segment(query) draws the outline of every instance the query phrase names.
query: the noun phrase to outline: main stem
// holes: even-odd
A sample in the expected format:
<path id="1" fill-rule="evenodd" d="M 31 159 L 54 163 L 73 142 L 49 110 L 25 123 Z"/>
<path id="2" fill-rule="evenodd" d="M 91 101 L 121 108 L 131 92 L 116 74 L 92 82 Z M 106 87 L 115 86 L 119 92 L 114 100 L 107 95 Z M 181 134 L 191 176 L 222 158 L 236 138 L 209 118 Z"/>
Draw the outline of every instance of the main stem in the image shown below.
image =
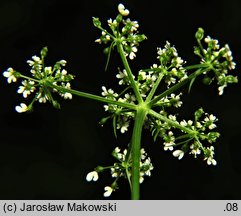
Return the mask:
<path id="1" fill-rule="evenodd" d="M 139 109 L 137 109 L 134 126 L 132 137 L 132 147 L 131 151 L 132 165 L 132 184 L 131 199 L 134 200 L 139 200 L 140 198 L 140 181 L 139 183 L 140 175 L 140 155 L 141 141 L 141 137 L 143 125 L 146 115 L 146 110 L 141 108 Z"/>

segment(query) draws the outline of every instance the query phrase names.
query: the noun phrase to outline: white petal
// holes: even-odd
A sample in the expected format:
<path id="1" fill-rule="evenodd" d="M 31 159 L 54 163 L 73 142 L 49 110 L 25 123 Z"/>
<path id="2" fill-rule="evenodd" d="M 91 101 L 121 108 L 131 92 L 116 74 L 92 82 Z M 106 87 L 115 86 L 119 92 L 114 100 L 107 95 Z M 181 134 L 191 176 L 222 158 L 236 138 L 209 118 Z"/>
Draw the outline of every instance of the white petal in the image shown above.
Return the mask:
<path id="1" fill-rule="evenodd" d="M 96 181 L 98 180 L 98 173 L 95 171 L 91 171 L 93 172 L 88 173 L 86 177 L 87 182 L 88 181 L 93 181 L 91 180 Z"/>
<path id="2" fill-rule="evenodd" d="M 105 190 L 104 197 L 109 197 L 111 194 L 113 190 L 111 187 L 107 186 L 103 189 Z"/>
<path id="3" fill-rule="evenodd" d="M 125 8 L 125 7 L 121 2 L 118 6 L 118 8 L 119 12 L 126 9 Z"/>
<path id="4" fill-rule="evenodd" d="M 178 157 L 179 160 L 184 156 L 184 152 L 181 150 L 175 150 L 173 153 L 174 158 L 175 157 Z"/>
<path id="5" fill-rule="evenodd" d="M 7 71 L 6 70 L 3 74 L 3 76 L 7 78 L 11 76 L 11 73 Z"/>
<path id="6" fill-rule="evenodd" d="M 16 106 L 15 109 L 17 112 L 21 113 L 27 111 L 28 108 L 26 104 L 22 103 L 21 102 L 20 106 Z"/>

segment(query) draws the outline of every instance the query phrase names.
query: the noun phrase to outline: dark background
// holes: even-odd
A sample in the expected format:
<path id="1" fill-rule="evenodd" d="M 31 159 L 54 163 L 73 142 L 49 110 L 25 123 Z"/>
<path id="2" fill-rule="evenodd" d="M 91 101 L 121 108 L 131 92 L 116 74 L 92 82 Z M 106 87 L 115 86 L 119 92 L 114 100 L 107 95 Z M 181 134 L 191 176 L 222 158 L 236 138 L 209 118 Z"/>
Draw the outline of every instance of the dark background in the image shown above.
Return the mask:
<path id="1" fill-rule="evenodd" d="M 86 174 L 98 165 L 111 165 L 114 161 L 109 155 L 117 145 L 124 148 L 128 139 L 123 135 L 119 134 L 118 142 L 114 137 L 112 130 L 111 123 L 107 123 L 102 129 L 97 123 L 105 113 L 100 103 L 76 97 L 71 101 L 60 100 L 62 106 L 62 110 L 56 110 L 48 104 L 42 105 L 36 103 L 34 113 L 18 114 L 13 108 L 24 100 L 16 91 L 20 83 L 8 85 L 6 79 L 2 77 L 0 83 L 0 199 L 103 199 L 103 187 L 111 184 L 113 180 L 108 172 L 101 175 L 100 180 L 96 183 L 89 183 L 85 181 Z M 77 77 L 72 84 L 73 88 L 100 95 L 102 85 L 114 88 L 116 84 L 115 76 L 117 72 L 116 68 L 122 66 L 117 55 L 113 55 L 108 72 L 103 72 L 106 59 L 102 52 L 102 47 L 94 43 L 95 39 L 99 37 L 100 33 L 92 24 L 92 16 L 99 17 L 103 23 L 110 17 L 115 18 L 119 1 L 107 0 L 88 0 L 76 1 L 70 0 L 63 2 L 55 0 L 44 1 L 32 0 L 0 0 L 0 68 L 2 72 L 10 66 L 25 73 L 29 73 L 29 68 L 26 61 L 39 52 L 43 46 L 48 46 L 49 52 L 47 61 L 50 66 L 58 60 L 64 59 L 68 61 L 67 70 Z M 201 106 L 209 113 L 217 115 L 219 119 L 218 130 L 222 135 L 215 146 L 215 159 L 219 162 L 216 167 L 208 166 L 201 158 L 197 160 L 187 155 L 180 161 L 173 157 L 170 152 L 164 152 L 162 141 L 154 143 L 149 133 L 144 131 L 143 144 L 151 157 L 154 167 L 151 178 L 147 177 L 141 187 L 141 199 L 241 199 L 241 150 L 240 133 L 241 121 L 240 84 L 227 87 L 223 96 L 218 97 L 216 87 L 212 86 L 204 86 L 199 79 L 194 85 L 193 91 L 183 97 L 184 105 L 180 111 L 180 118 L 192 118 L 192 113 Z M 222 45 L 229 43 L 238 68 L 233 72 L 239 76 L 241 37 L 241 5 L 239 0 L 219 1 L 206 0 L 180 1 L 133 1 L 123 1 L 131 13 L 130 19 L 139 20 L 140 32 L 147 34 L 148 40 L 142 43 L 136 58 L 131 64 L 134 71 L 148 67 L 156 61 L 156 48 L 164 45 L 166 40 L 174 44 L 182 58 L 191 63 L 197 63 L 198 59 L 193 55 L 193 47 L 195 43 L 194 35 L 198 27 L 203 27 L 206 33 L 219 40 Z M 109 198 L 114 199 L 129 199 L 128 184 L 124 181 L 120 181 L 120 188 Z"/>

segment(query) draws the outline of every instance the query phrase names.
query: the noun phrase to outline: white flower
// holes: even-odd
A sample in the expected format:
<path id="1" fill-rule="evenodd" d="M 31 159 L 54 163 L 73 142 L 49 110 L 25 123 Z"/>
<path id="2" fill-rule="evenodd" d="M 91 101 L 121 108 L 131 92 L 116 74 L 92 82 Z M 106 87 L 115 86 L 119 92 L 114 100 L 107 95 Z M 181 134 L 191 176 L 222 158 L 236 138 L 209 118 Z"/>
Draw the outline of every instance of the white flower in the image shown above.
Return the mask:
<path id="1" fill-rule="evenodd" d="M 125 133 L 128 129 L 129 125 L 129 121 L 126 121 L 126 118 L 124 122 L 120 124 L 119 122 L 117 125 L 117 129 L 120 129 L 121 131 L 121 133 Z"/>
<path id="2" fill-rule="evenodd" d="M 30 92 L 34 92 L 35 91 L 35 87 L 33 85 L 35 84 L 34 81 L 30 81 L 28 82 L 27 80 L 23 80 L 25 81 L 22 81 L 23 86 L 20 86 L 17 92 L 20 94 L 23 94 L 23 97 L 26 98 L 28 98 L 26 97 L 32 93 Z"/>
<path id="3" fill-rule="evenodd" d="M 65 61 L 67 60 L 60 60 L 58 63 L 63 66 L 65 66 L 67 62 Z"/>
<path id="4" fill-rule="evenodd" d="M 37 98 L 39 101 L 39 103 L 46 103 L 48 99 L 47 96 L 42 93 L 39 93 L 37 97 Z"/>
<path id="5" fill-rule="evenodd" d="M 114 151 L 117 157 L 117 158 L 121 160 L 124 156 L 121 152 L 120 154 L 120 148 L 118 147 L 116 147 Z"/>
<path id="6" fill-rule="evenodd" d="M 123 72 L 119 71 L 119 72 L 116 76 L 116 78 L 120 79 L 119 84 L 120 85 L 126 84 L 126 80 L 125 80 L 128 76 L 126 71 L 124 68 Z"/>
<path id="7" fill-rule="evenodd" d="M 61 96 L 65 99 L 72 99 L 72 94 L 68 92 L 64 92 L 66 93 L 60 93 Z M 71 89 L 71 86 L 69 82 L 67 83 L 65 84 L 67 85 L 62 84 L 65 88 L 70 89 Z"/>
<path id="8" fill-rule="evenodd" d="M 167 117 L 171 120 L 176 121 L 176 116 L 174 115 L 170 115 Z"/>
<path id="9" fill-rule="evenodd" d="M 176 144 L 174 142 L 170 142 L 168 143 L 164 142 L 164 150 L 167 151 L 168 150 L 173 151 L 173 146 Z"/>
<path id="10" fill-rule="evenodd" d="M 175 142 L 175 136 L 174 138 L 173 133 L 174 132 L 170 131 L 168 133 L 168 141 L 167 141 L 163 143 L 164 145 L 164 149 L 165 151 L 169 150 L 172 151 L 173 149 L 174 144 L 175 146 L 174 140 Z"/>
<path id="11" fill-rule="evenodd" d="M 144 161 L 143 166 L 148 167 L 147 171 L 146 169 L 144 173 L 146 176 L 151 176 L 151 170 L 153 170 L 153 165 L 152 165 L 150 157 L 149 157 Z"/>
<path id="12" fill-rule="evenodd" d="M 67 75 L 67 72 L 64 68 L 61 72 L 62 77 L 63 76 Z"/>
<path id="13" fill-rule="evenodd" d="M 109 186 L 107 186 L 103 189 L 105 190 L 104 195 L 104 197 L 109 197 L 113 191 L 113 188 Z"/>
<path id="14" fill-rule="evenodd" d="M 112 167 L 111 170 L 111 176 L 115 178 L 117 178 L 119 174 L 118 173 L 117 171 L 116 173 L 116 169 Z"/>
<path id="15" fill-rule="evenodd" d="M 226 84 L 218 87 L 219 95 L 223 95 L 224 89 L 224 88 L 228 86 Z"/>
<path id="16" fill-rule="evenodd" d="M 175 150 L 173 153 L 174 158 L 175 157 L 178 157 L 179 160 L 182 159 L 183 155 L 184 157 L 184 152 L 181 150 Z"/>
<path id="17" fill-rule="evenodd" d="M 41 63 L 41 59 L 37 56 L 33 56 L 32 58 L 35 62 L 40 63 Z"/>
<path id="18" fill-rule="evenodd" d="M 193 154 L 195 158 L 196 158 L 198 154 L 201 154 L 201 151 L 199 147 L 196 143 L 195 143 L 190 146 L 191 151 L 190 154 Z"/>
<path id="19" fill-rule="evenodd" d="M 198 128 L 202 128 L 202 124 L 200 122 L 196 122 L 196 127 Z"/>
<path id="20" fill-rule="evenodd" d="M 216 118 L 212 113 L 209 117 L 209 118 L 211 121 L 215 121 L 216 119 Z"/>
<path id="21" fill-rule="evenodd" d="M 95 40 L 95 42 L 101 44 L 101 42 L 102 42 L 100 38 L 99 38 Z"/>
<path id="22" fill-rule="evenodd" d="M 207 159 L 207 164 L 210 165 L 215 165 L 213 166 L 217 165 L 217 164 L 216 160 L 210 157 Z"/>
<path id="23" fill-rule="evenodd" d="M 194 123 L 193 122 L 192 120 L 188 120 L 187 124 L 188 122 L 188 126 L 189 124 L 190 126 Z"/>
<path id="24" fill-rule="evenodd" d="M 120 3 L 118 6 L 118 10 L 121 15 L 124 16 L 128 16 L 129 14 L 129 10 L 124 8 L 126 7 L 124 5 Z"/>
<path id="25" fill-rule="evenodd" d="M 107 20 L 109 26 L 114 28 L 117 27 L 118 24 L 116 20 L 112 21 L 111 17 L 109 20 L 108 18 L 108 22 Z"/>
<path id="26" fill-rule="evenodd" d="M 31 66 L 33 66 L 35 63 L 40 64 L 42 63 L 41 59 L 37 56 L 34 56 L 32 57 L 33 61 L 32 60 L 28 60 L 27 63 Z"/>
<path id="27" fill-rule="evenodd" d="M 137 52 L 137 48 L 134 46 L 132 46 L 131 49 L 131 51 L 129 55 L 129 57 L 132 61 L 136 56 L 135 52 L 136 53 Z"/>
<path id="28" fill-rule="evenodd" d="M 72 94 L 67 92 L 63 94 L 64 99 L 70 99 L 71 101 L 72 97 Z"/>
<path id="29" fill-rule="evenodd" d="M 144 179 L 143 175 L 145 174 L 141 172 L 140 174 L 139 181 L 140 184 L 143 183 Z"/>
<path id="30" fill-rule="evenodd" d="M 28 110 L 28 106 L 26 104 L 22 103 L 21 102 L 20 106 L 16 106 L 15 109 L 18 113 L 26 112 Z"/>
<path id="31" fill-rule="evenodd" d="M 184 120 L 180 122 L 180 125 L 184 127 L 185 127 L 189 124 L 185 121 L 187 120 Z"/>
<path id="32" fill-rule="evenodd" d="M 214 147 L 213 146 L 207 147 L 206 151 L 207 150 L 206 158 L 205 156 L 204 160 L 207 160 L 207 164 L 210 165 L 216 165 L 217 163 L 215 159 L 213 158 L 214 152 Z"/>
<path id="33" fill-rule="evenodd" d="M 50 65 L 49 67 L 45 67 L 44 70 L 44 72 L 48 75 L 52 74 L 52 67 Z"/>
<path id="34" fill-rule="evenodd" d="M 133 102 L 137 100 L 136 99 L 134 95 L 130 95 L 128 92 L 126 95 L 125 93 L 125 99 L 130 103 L 135 103 Z"/>
<path id="35" fill-rule="evenodd" d="M 98 179 L 98 172 L 94 171 L 93 171 L 89 173 L 88 173 L 86 177 L 86 180 L 89 181 L 97 181 Z"/>
<path id="36" fill-rule="evenodd" d="M 103 89 L 102 96 L 109 96 L 116 97 L 119 95 L 117 93 L 113 93 L 115 92 L 111 89 L 109 89 L 107 90 L 105 86 L 102 86 L 102 91 Z"/>
<path id="37" fill-rule="evenodd" d="M 14 76 L 14 72 L 13 68 L 8 68 L 7 71 L 3 72 L 3 76 L 7 78 L 7 82 L 9 83 L 18 81 L 16 80 L 18 79 Z"/>
<path id="38" fill-rule="evenodd" d="M 217 119 L 212 113 L 210 116 L 205 118 L 204 120 L 204 124 L 206 122 L 208 124 L 208 128 L 211 130 L 217 127 L 216 126 L 214 123 L 214 122 L 218 120 Z"/>

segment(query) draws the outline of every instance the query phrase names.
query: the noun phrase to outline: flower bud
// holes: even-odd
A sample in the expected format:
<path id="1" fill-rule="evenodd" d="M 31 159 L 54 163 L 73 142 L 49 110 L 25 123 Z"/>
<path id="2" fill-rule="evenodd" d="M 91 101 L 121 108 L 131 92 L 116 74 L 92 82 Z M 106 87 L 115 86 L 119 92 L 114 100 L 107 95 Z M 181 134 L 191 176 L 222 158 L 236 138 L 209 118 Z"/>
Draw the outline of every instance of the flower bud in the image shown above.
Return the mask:
<path id="1" fill-rule="evenodd" d="M 203 84 L 208 85 L 210 85 L 212 81 L 212 79 L 210 77 L 206 76 L 205 76 L 202 81 L 203 81 Z"/>
<path id="2" fill-rule="evenodd" d="M 61 108 L 59 103 L 57 101 L 53 100 L 52 103 L 54 107 L 54 108 L 59 109 Z"/>
<path id="3" fill-rule="evenodd" d="M 226 78 L 227 83 L 237 83 L 238 81 L 237 77 L 230 75 L 229 74 Z"/>
<path id="4" fill-rule="evenodd" d="M 101 172 L 105 169 L 101 166 L 97 166 L 95 169 L 96 172 Z"/>
<path id="5" fill-rule="evenodd" d="M 199 41 L 203 39 L 204 35 L 204 30 L 202 28 L 198 28 L 198 30 L 195 35 L 196 39 Z"/>
<path id="6" fill-rule="evenodd" d="M 45 46 L 44 48 L 42 48 L 41 52 L 40 52 L 42 60 L 43 59 L 46 57 L 48 50 L 47 46 L 46 48 Z"/>
<path id="7" fill-rule="evenodd" d="M 97 18 L 93 17 L 93 23 L 95 27 L 100 27 L 101 26 L 101 22 L 100 22 L 99 18 Z"/>
<path id="8" fill-rule="evenodd" d="M 109 51 L 110 51 L 110 47 L 106 47 L 103 51 L 104 54 L 108 55 Z"/>
<path id="9" fill-rule="evenodd" d="M 199 108 L 195 113 L 195 117 L 197 120 L 202 116 L 204 112 L 202 108 Z"/>
<path id="10" fill-rule="evenodd" d="M 117 23 L 120 23 L 123 19 L 122 15 L 120 14 L 118 14 L 118 16 L 116 18 Z"/>

